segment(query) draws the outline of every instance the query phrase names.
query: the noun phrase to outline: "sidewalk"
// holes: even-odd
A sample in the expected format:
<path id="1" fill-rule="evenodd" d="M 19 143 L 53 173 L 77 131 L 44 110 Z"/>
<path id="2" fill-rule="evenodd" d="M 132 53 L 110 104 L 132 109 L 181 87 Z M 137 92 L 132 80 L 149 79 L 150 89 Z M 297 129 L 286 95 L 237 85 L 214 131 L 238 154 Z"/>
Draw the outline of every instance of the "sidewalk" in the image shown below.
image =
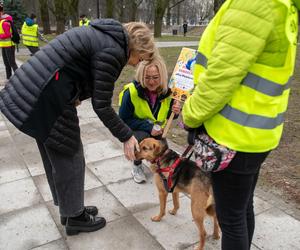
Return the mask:
<path id="1" fill-rule="evenodd" d="M 0 117 L 0 249 L 6 250 L 47 249 L 59 250 L 68 249 L 75 250 L 92 249 L 111 250 L 115 249 L 138 250 L 182 249 L 192 250 L 198 241 L 197 229 L 192 220 L 190 209 L 190 199 L 185 195 L 180 195 L 181 207 L 176 216 L 167 214 L 160 223 L 155 223 L 150 220 L 151 216 L 156 214 L 159 210 L 158 197 L 150 171 L 146 169 L 148 182 L 140 185 L 134 183 L 131 177 L 131 163 L 124 158 L 122 146 L 101 123 L 93 111 L 89 100 L 82 103 L 78 109 L 87 166 L 85 182 L 85 205 L 96 205 L 99 209 L 99 214 L 105 217 L 108 222 L 106 227 L 99 231 L 91 233 L 82 233 L 77 236 L 67 237 L 63 228 L 59 222 L 59 215 L 57 209 L 52 203 L 52 199 L 37 147 L 33 139 L 23 134 L 12 126 L 1 114 Z M 278 198 L 266 193 L 261 190 L 257 190 L 255 199 L 256 227 L 252 249 L 277 250 L 293 250 L 300 249 L 300 213 Z M 206 224 L 208 235 L 205 249 L 209 250 L 220 249 L 220 241 L 212 240 L 212 223 L 207 219 Z M 5 75 L 2 62 L 0 68 L 0 84 Z M 167 205 L 168 209 L 172 207 L 171 196 Z M 177 146 L 170 144 L 173 148 Z"/>

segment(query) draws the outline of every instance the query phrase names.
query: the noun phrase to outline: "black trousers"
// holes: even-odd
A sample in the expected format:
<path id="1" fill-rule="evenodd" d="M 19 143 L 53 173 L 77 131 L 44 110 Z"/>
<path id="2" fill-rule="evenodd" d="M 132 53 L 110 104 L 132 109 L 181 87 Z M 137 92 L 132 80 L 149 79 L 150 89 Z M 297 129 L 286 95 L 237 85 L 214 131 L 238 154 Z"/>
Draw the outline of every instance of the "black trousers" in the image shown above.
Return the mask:
<path id="1" fill-rule="evenodd" d="M 256 185 L 261 165 L 269 153 L 246 153 L 238 152 L 226 170 L 212 173 L 212 183 L 216 206 L 217 217 L 222 231 L 222 250 L 246 250 L 250 249 L 255 226 L 255 219 L 253 205 L 254 190 Z"/>
<path id="2" fill-rule="evenodd" d="M 30 46 L 26 46 L 29 50 L 31 52 L 31 56 L 34 55 L 38 50 L 39 52 L 39 47 Z"/>
<path id="3" fill-rule="evenodd" d="M 12 73 L 12 68 L 14 72 L 16 71 L 18 67 L 15 60 L 15 46 L 10 46 L 12 47 L 3 47 L 2 50 L 2 56 L 6 71 L 6 78 L 8 79 L 11 77 Z"/>
<path id="4" fill-rule="evenodd" d="M 37 143 L 41 156 L 45 170 L 49 186 L 52 194 L 53 200 L 55 205 L 59 206 L 59 211 L 61 216 L 68 217 L 74 217 L 80 215 L 84 209 L 84 190 L 85 168 L 85 162 L 84 158 L 83 147 L 81 141 L 79 143 L 79 149 L 73 155 L 65 154 L 59 152 L 49 147 L 41 142 L 37 141 Z"/>

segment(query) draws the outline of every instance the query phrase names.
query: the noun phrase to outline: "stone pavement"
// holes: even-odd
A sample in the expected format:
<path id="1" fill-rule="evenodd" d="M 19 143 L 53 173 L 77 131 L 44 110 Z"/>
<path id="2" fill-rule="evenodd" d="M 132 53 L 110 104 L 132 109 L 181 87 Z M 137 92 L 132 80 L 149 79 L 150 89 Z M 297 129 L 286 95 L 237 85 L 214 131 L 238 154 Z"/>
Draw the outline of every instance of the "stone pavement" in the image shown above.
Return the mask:
<path id="1" fill-rule="evenodd" d="M 106 227 L 99 231 L 91 233 L 82 233 L 77 236 L 67 237 L 63 228 L 59 222 L 59 215 L 57 209 L 52 203 L 52 199 L 37 147 L 33 139 L 23 134 L 15 128 L 0 114 L 0 250 L 16 250 L 37 249 L 58 250 L 69 249 L 74 250 L 95 249 L 108 250 L 119 249 L 138 250 L 183 249 L 192 250 L 198 241 L 197 229 L 191 217 L 189 196 L 184 195 L 180 196 L 181 207 L 176 216 L 167 214 L 160 223 L 151 222 L 150 217 L 158 212 L 159 208 L 157 192 L 152 180 L 151 172 L 145 167 L 148 179 L 147 183 L 139 185 L 134 183 L 131 177 L 131 163 L 124 158 L 122 146 L 101 123 L 93 111 L 89 100 L 82 103 L 78 109 L 87 166 L 85 182 L 85 203 L 95 205 L 99 208 L 99 213 L 106 218 L 108 222 Z M 279 198 L 266 193 L 258 189 L 255 197 L 256 229 L 251 249 L 278 250 L 291 250 L 300 249 L 300 231 L 299 212 Z M 220 249 L 220 242 L 212 239 L 212 225 L 209 219 L 205 223 L 209 234 L 205 250 Z M 0 80 L 4 78 L 3 64 L 0 62 Z M 171 197 L 169 197 L 168 208 L 172 207 Z M 179 151 L 183 150 L 172 144 Z"/>

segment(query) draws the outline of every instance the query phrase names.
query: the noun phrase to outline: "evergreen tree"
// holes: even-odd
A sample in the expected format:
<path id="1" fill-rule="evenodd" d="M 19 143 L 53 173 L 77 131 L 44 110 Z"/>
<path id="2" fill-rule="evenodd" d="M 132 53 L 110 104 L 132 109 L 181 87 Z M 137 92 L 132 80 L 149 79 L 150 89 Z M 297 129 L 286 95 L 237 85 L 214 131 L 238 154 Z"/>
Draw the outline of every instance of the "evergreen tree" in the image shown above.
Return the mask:
<path id="1" fill-rule="evenodd" d="M 14 23 L 17 28 L 20 29 L 26 17 L 27 16 L 23 6 L 20 0 L 4 0 L 4 12 L 7 14 L 11 15 L 13 18 Z"/>

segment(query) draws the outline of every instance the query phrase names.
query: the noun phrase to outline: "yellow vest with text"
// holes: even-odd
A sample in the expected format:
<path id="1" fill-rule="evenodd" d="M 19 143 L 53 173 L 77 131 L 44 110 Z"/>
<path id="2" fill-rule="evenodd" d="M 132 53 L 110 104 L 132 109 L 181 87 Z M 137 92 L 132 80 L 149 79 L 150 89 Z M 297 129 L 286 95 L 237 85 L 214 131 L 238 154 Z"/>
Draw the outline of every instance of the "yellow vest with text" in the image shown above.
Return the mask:
<path id="1" fill-rule="evenodd" d="M 130 83 L 124 86 L 124 90 L 120 93 L 119 98 L 119 105 L 121 105 L 124 92 L 128 89 L 130 94 L 131 101 L 134 107 L 134 116 L 138 118 L 139 119 L 144 119 L 148 120 L 152 123 L 161 125 L 161 127 L 165 127 L 167 120 L 167 116 L 170 108 L 171 98 L 169 97 L 166 98 L 161 101 L 161 105 L 156 119 L 153 115 L 147 101 L 143 99 L 138 96 L 138 92 L 134 84 L 135 83 Z"/>
<path id="2" fill-rule="evenodd" d="M 297 41 L 298 25 L 298 17 L 297 10 L 290 0 L 277 0 L 277 3 L 284 4 L 287 9 L 286 26 L 286 34 L 289 44 L 284 66 L 276 67 L 255 63 L 250 67 L 248 73 L 234 93 L 232 98 L 221 111 L 204 122 L 207 133 L 218 143 L 226 146 L 234 150 L 245 152 L 265 152 L 275 148 L 278 146 L 282 133 L 284 121 L 284 115 L 287 109 L 291 78 L 293 74 L 295 63 Z M 216 31 L 224 14 L 233 0 L 228 0 L 223 5 L 215 17 L 205 30 L 199 43 L 198 52 L 194 69 L 194 78 L 196 83 L 206 69 L 214 44 Z"/>
<path id="3" fill-rule="evenodd" d="M 29 26 L 28 26 L 25 21 L 24 23 L 21 30 L 22 36 L 22 40 L 24 45 L 28 46 L 37 47 L 39 46 L 38 37 L 38 25 L 36 24 Z"/>
<path id="4" fill-rule="evenodd" d="M 14 45 L 14 44 L 11 39 L 12 38 L 8 38 L 4 39 L 0 39 L 0 47 L 10 47 Z M 5 19 L 4 19 L 0 21 L 0 34 L 4 34 L 5 33 L 2 26 L 3 24 L 4 21 L 5 23 Z M 12 29 L 10 27 L 10 33 L 12 33 Z"/>
<path id="5" fill-rule="evenodd" d="M 83 24 L 83 21 L 81 20 L 80 19 L 79 24 L 80 28 L 82 26 L 88 26 L 90 22 L 89 18 L 88 20 L 87 18 Z"/>

